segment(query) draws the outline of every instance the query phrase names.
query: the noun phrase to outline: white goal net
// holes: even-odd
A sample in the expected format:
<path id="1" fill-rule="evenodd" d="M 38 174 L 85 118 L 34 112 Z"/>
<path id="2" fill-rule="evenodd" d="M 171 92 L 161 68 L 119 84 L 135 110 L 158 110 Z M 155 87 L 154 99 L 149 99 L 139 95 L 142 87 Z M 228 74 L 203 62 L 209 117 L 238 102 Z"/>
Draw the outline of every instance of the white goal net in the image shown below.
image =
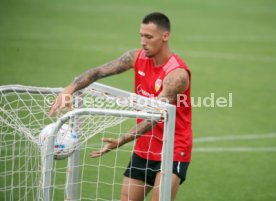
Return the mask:
<path id="1" fill-rule="evenodd" d="M 73 101 L 74 109 L 70 111 L 63 111 L 60 118 L 50 118 L 48 114 L 50 105 L 62 88 L 51 88 L 31 87 L 16 85 L 0 86 L 0 200 L 10 201 L 15 200 L 96 200 L 119 200 L 123 173 L 127 166 L 133 150 L 133 143 L 127 144 L 99 158 L 90 158 L 89 153 L 94 150 L 98 150 L 105 145 L 100 138 L 118 138 L 134 126 L 137 118 L 164 121 L 165 125 L 163 140 L 162 160 L 161 167 L 162 175 L 159 189 L 160 200 L 170 200 L 171 171 L 172 163 L 173 139 L 175 112 L 174 106 L 146 98 L 98 83 L 95 83 L 85 89 L 74 94 Z M 78 143 L 74 152 L 66 160 L 54 160 L 53 154 L 55 135 L 64 123 L 71 125 L 77 134 Z M 48 146 L 42 146 L 38 138 L 41 131 L 47 125 L 56 121 L 52 136 L 49 140 Z"/>

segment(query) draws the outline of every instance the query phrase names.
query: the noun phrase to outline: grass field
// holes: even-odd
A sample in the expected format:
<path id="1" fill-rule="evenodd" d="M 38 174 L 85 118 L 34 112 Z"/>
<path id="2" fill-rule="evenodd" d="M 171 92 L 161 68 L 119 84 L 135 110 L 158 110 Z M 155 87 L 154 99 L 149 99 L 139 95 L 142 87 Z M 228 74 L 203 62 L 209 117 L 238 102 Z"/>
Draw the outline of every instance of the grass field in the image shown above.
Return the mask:
<path id="1" fill-rule="evenodd" d="M 171 48 L 183 58 L 191 69 L 193 78 L 192 85 L 192 95 L 195 99 L 199 97 L 208 97 L 213 93 L 218 97 L 227 97 L 230 92 L 233 96 L 233 107 L 194 107 L 193 112 L 194 150 L 187 181 L 181 186 L 176 201 L 205 201 L 276 201 L 276 174 L 275 170 L 276 162 L 276 107 L 275 103 L 276 95 L 276 2 L 272 0 L 246 0 L 242 1 L 210 0 L 206 1 L 202 0 L 146 1 L 109 0 L 97 1 L 80 0 L 76 1 L 71 0 L 49 1 L 13 0 L 14 1 L 0 0 L 0 85 L 15 84 L 58 87 L 67 85 L 73 78 L 87 69 L 101 64 L 117 57 L 127 50 L 140 47 L 139 38 L 139 29 L 141 18 L 146 14 L 152 11 L 161 11 L 166 13 L 172 20 Z M 124 74 L 104 79 L 100 82 L 133 92 L 133 70 Z M 124 162 L 129 158 L 123 158 Z"/>

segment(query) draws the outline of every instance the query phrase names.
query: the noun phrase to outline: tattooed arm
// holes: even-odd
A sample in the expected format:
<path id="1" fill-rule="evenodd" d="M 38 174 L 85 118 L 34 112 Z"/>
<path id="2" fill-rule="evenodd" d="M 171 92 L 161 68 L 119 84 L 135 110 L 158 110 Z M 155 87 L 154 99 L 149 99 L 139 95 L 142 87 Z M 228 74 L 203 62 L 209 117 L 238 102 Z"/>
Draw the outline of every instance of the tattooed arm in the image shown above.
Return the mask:
<path id="1" fill-rule="evenodd" d="M 163 84 L 163 89 L 160 93 L 158 97 L 161 100 L 167 100 L 167 102 L 171 104 L 176 102 L 178 93 L 179 94 L 181 94 L 188 89 L 189 85 L 189 75 L 187 71 L 183 69 L 179 68 L 178 68 L 169 73 L 164 79 Z"/>
<path id="2" fill-rule="evenodd" d="M 60 113 L 63 108 L 67 107 L 70 111 L 72 106 L 71 103 L 71 95 L 75 92 L 88 86 L 92 83 L 101 78 L 121 73 L 133 67 L 139 50 L 134 49 L 136 50 L 131 50 L 125 53 L 120 57 L 119 58 L 98 67 L 89 69 L 89 70 L 82 74 L 74 81 L 71 84 L 64 88 L 63 92 L 60 93 L 55 102 L 51 107 L 49 113 L 50 117 L 55 111 L 58 117 Z"/>
<path id="3" fill-rule="evenodd" d="M 138 54 L 138 50 L 130 50 L 117 59 L 96 68 L 92 68 L 81 75 L 74 81 L 71 85 L 73 92 L 84 88 L 91 84 L 93 82 L 101 78 L 103 78 L 112 75 L 118 74 L 130 69 L 134 66 L 134 63 L 136 58 Z"/>
<path id="4" fill-rule="evenodd" d="M 158 97 L 161 101 L 165 101 L 172 104 L 173 103 L 177 100 L 177 95 L 184 92 L 188 88 L 189 84 L 189 76 L 187 71 L 183 69 L 176 69 L 168 74 L 164 79 L 163 84 L 163 89 L 160 93 Z M 144 120 L 132 128 L 129 132 L 117 139 L 107 138 L 103 138 L 102 140 L 106 143 L 104 147 L 100 150 L 91 152 L 90 155 L 92 157 L 98 157 L 104 154 L 129 142 L 140 136 L 153 129 L 154 127 L 158 122 L 159 121 L 145 120 Z"/>

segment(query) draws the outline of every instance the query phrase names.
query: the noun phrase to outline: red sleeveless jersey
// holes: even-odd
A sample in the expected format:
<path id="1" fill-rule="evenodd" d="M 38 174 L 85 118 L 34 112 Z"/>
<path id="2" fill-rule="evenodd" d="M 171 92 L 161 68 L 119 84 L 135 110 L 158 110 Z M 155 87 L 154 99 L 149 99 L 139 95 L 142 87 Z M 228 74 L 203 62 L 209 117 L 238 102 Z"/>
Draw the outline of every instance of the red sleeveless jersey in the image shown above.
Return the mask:
<path id="1" fill-rule="evenodd" d="M 168 74 L 175 69 L 180 68 L 185 69 L 189 74 L 190 83 L 188 89 L 180 95 L 180 101 L 173 104 L 176 106 L 176 116 L 174 150 L 174 161 L 189 162 L 191 158 L 192 140 L 192 128 L 191 124 L 192 112 L 190 97 L 191 74 L 189 69 L 186 65 L 176 54 L 172 54 L 168 61 L 163 65 L 158 67 L 154 66 L 153 60 L 145 55 L 145 51 L 141 49 L 135 62 L 134 69 L 135 67 L 135 93 L 147 97 L 157 97 L 162 90 L 162 83 L 167 74 Z M 143 158 L 156 161 L 160 161 L 161 159 L 162 141 L 163 137 L 164 123 L 159 122 L 154 128 L 141 136 L 137 139 L 134 151 L 136 154 Z M 138 123 L 142 120 L 137 120 Z"/>

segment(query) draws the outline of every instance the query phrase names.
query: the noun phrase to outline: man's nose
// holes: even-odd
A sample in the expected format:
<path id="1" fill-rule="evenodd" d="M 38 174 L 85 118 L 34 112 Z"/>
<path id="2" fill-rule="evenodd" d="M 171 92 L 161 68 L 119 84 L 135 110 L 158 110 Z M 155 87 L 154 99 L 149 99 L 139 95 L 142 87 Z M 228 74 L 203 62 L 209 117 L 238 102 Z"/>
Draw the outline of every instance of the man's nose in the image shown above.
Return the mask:
<path id="1" fill-rule="evenodd" d="M 145 46 L 146 44 L 145 40 L 142 36 L 140 42 L 142 46 Z"/>

